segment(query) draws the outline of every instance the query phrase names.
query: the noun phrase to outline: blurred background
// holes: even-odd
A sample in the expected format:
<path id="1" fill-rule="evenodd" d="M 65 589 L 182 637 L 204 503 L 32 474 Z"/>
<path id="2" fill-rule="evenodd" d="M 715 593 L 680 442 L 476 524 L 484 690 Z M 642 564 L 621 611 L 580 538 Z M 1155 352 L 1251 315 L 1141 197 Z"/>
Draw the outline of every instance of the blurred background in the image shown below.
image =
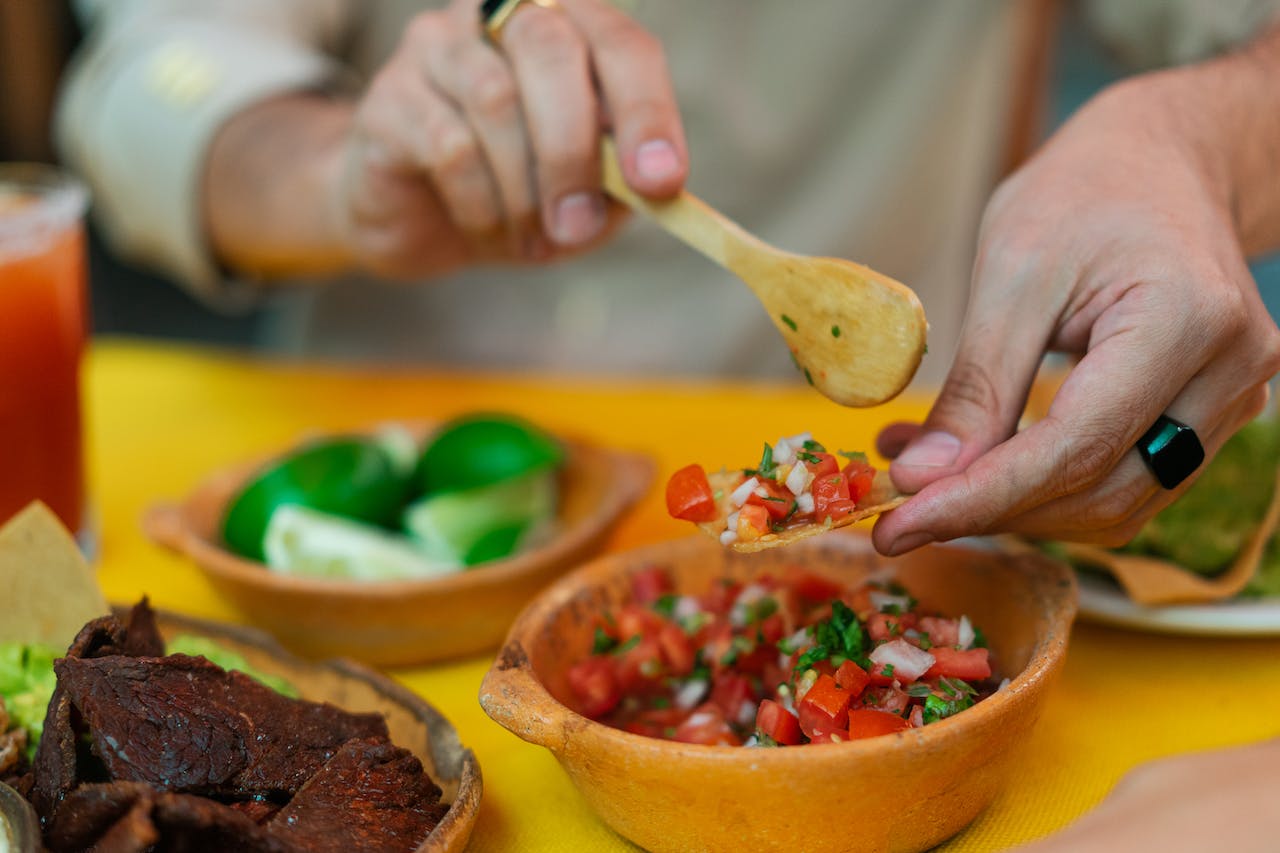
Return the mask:
<path id="1" fill-rule="evenodd" d="M 62 67 L 82 35 L 67 2 L 60 0 L 4 0 L 0 5 L 0 141 L 0 161 L 27 160 L 54 162 L 48 125 Z M 114 258 L 91 228 L 90 239 L 90 271 L 93 333 L 163 337 L 233 346 L 259 346 L 276 310 L 270 303 L 235 315 L 217 313 L 157 276 Z M 1071 3 L 1066 5 L 1056 38 L 1046 98 L 1049 132 L 1104 85 L 1123 75 L 1127 69 L 1094 38 Z M 1280 316 L 1280 254 L 1255 261 L 1253 268 L 1272 316 Z"/>

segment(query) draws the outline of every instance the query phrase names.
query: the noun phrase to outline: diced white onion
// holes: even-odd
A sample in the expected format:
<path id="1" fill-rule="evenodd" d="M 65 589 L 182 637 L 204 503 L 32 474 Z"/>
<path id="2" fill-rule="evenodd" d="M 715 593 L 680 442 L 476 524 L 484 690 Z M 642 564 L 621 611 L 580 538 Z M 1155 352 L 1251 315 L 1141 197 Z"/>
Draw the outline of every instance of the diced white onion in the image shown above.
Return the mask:
<path id="1" fill-rule="evenodd" d="M 687 718 L 686 723 L 689 727 L 694 728 L 713 722 L 715 716 L 709 712 L 704 711 L 692 714 Z"/>
<path id="2" fill-rule="evenodd" d="M 694 596 L 682 595 L 677 598 L 674 606 L 672 612 L 673 617 L 678 621 L 684 621 L 693 618 L 702 612 L 699 602 Z"/>
<path id="3" fill-rule="evenodd" d="M 753 494 L 758 497 L 763 498 L 768 498 L 770 495 L 767 489 L 766 490 L 763 486 L 759 486 L 753 490 Z"/>
<path id="4" fill-rule="evenodd" d="M 743 742 L 742 746 L 747 748 L 756 747 L 759 745 L 759 741 L 756 735 L 752 734 Z"/>
<path id="5" fill-rule="evenodd" d="M 816 507 L 815 500 L 812 493 L 804 493 L 796 497 L 797 508 L 797 512 L 801 514 L 808 514 L 814 512 Z"/>
<path id="6" fill-rule="evenodd" d="M 869 591 L 869 597 L 872 604 L 877 610 L 882 612 L 892 607 L 896 607 L 901 612 L 905 612 L 910 609 L 910 600 L 908 596 L 902 595 L 898 595 L 876 590 Z"/>
<path id="7" fill-rule="evenodd" d="M 815 669 L 808 669 L 797 679 L 795 691 L 795 701 L 800 701 L 809 690 L 817 681 L 819 674 Z"/>
<path id="8" fill-rule="evenodd" d="M 779 465 L 784 464 L 789 464 L 795 461 L 796 446 L 792 445 L 788 439 L 783 438 L 778 440 L 774 447 L 773 458 L 774 463 Z"/>
<path id="9" fill-rule="evenodd" d="M 769 595 L 769 590 L 762 585 L 753 583 L 746 586 L 740 591 L 730 611 L 730 622 L 735 627 L 742 627 L 746 625 L 751 608 L 753 604 Z"/>
<path id="10" fill-rule="evenodd" d="M 737 718 L 737 723 L 742 726 L 747 726 L 755 722 L 757 711 L 757 705 L 749 701 L 744 701 L 740 706 Z"/>
<path id="11" fill-rule="evenodd" d="M 793 447 L 798 449 L 803 447 L 806 442 L 812 440 L 812 432 L 803 432 L 787 438 L 788 443 Z"/>
<path id="12" fill-rule="evenodd" d="M 871 652 L 869 659 L 879 667 L 893 666 L 893 677 L 904 683 L 915 681 L 923 675 L 935 662 L 934 656 L 928 652 L 920 649 L 903 639 L 896 639 L 878 647 Z"/>
<path id="13" fill-rule="evenodd" d="M 785 483 L 786 487 L 791 491 L 793 495 L 799 496 L 805 493 L 814 478 L 813 476 L 803 464 L 796 464 L 787 476 Z"/>
<path id="14" fill-rule="evenodd" d="M 759 479 L 755 477 L 751 477 L 741 484 L 731 493 L 730 498 L 734 506 L 740 507 L 744 505 L 747 501 L 756 487 L 760 485 Z"/>
<path id="15" fill-rule="evenodd" d="M 740 511 L 735 511 L 728 516 L 726 520 L 726 530 L 733 531 L 736 533 L 740 516 Z"/>
<path id="16" fill-rule="evenodd" d="M 972 647 L 975 640 L 976 636 L 973 626 L 967 615 L 962 615 L 960 619 L 958 631 L 958 643 L 961 649 L 968 649 Z"/>
<path id="17" fill-rule="evenodd" d="M 720 534 L 719 541 L 724 546 L 728 546 L 737 541 L 738 537 L 736 530 L 732 529 L 727 529 Z"/>
<path id="18" fill-rule="evenodd" d="M 1004 678 L 1000 683 L 997 688 L 996 692 L 1000 692 L 1007 688 L 1010 683 L 1010 679 Z"/>
<path id="19" fill-rule="evenodd" d="M 700 703 L 707 690 L 708 682 L 702 679 L 693 679 L 686 682 L 678 689 L 673 698 L 674 704 L 681 710 L 691 709 Z"/>

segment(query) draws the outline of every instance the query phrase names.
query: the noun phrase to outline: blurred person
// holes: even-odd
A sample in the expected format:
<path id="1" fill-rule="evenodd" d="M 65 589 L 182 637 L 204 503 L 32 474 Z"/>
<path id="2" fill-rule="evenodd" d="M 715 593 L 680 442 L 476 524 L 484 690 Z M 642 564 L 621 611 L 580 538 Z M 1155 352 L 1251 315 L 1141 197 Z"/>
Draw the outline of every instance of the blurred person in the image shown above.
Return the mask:
<path id="1" fill-rule="evenodd" d="M 61 101 L 59 136 L 68 158 L 89 178 L 106 232 L 121 252 L 157 265 L 213 303 L 230 303 L 300 281 L 344 278 L 306 291 L 282 338 L 289 349 L 313 355 L 618 372 L 789 375 L 791 359 L 754 298 L 727 274 L 651 227 L 626 228 L 599 190 L 598 139 L 603 126 L 616 136 L 627 181 L 641 194 L 661 199 L 686 182 L 759 236 L 793 251 L 861 259 L 916 288 L 933 328 L 922 380 L 938 380 L 957 357 L 925 428 L 893 428 L 882 440 L 896 482 L 917 497 L 877 525 L 875 544 L 889 554 L 954 536 L 1004 530 L 1117 543 L 1173 498 L 1195 465 L 1162 488 L 1132 448 L 1163 412 L 1192 426 L 1210 454 L 1262 405 L 1280 350 L 1243 256 L 1278 244 L 1266 150 L 1280 135 L 1267 118 L 1274 33 L 1224 58 L 1132 78 L 1099 95 L 991 197 L 1027 99 L 1019 86 L 1044 45 L 1052 4 L 998 0 L 947 3 L 811 0 L 802 7 L 765 0 L 566 0 L 521 4 L 496 40 L 485 35 L 475 0 L 441 4 L 338 0 L 118 0 L 83 3 L 92 30 Z M 1265 28 L 1277 3 L 1254 0 L 1101 0 L 1086 5 L 1093 23 L 1138 61 L 1191 61 L 1237 47 Z M 1028 384 L 1047 348 L 1083 355 L 1044 421 L 1014 436 Z M 426 286 L 390 288 L 375 280 L 426 281 Z M 969 269 L 973 293 L 961 335 Z"/>

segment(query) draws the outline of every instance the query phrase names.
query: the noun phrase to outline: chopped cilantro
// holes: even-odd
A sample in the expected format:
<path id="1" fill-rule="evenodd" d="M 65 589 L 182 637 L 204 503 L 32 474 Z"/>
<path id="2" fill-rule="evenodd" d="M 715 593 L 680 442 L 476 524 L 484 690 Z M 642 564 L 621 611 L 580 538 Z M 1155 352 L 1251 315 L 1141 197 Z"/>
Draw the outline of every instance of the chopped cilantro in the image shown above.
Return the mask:
<path id="1" fill-rule="evenodd" d="M 977 694 L 977 690 L 966 682 L 957 678 L 943 677 L 939 680 L 940 686 L 944 685 L 948 686 L 953 695 L 967 695 L 971 696 Z"/>
<path id="2" fill-rule="evenodd" d="M 593 636 L 592 654 L 598 655 L 605 654 L 612 650 L 617 644 L 616 640 L 607 633 L 602 628 L 597 627 Z"/>
<path id="3" fill-rule="evenodd" d="M 795 672 L 802 672 L 810 668 L 815 664 L 828 658 L 831 653 L 825 645 L 818 644 L 810 648 L 803 653 L 798 660 L 795 667 Z"/>
<path id="4" fill-rule="evenodd" d="M 780 746 L 773 738 L 763 733 L 756 732 L 757 740 L 756 746 L 768 748 L 776 748 Z"/>
<path id="5" fill-rule="evenodd" d="M 839 338 L 841 334 L 841 328 L 837 325 L 833 325 L 831 328 L 831 333 L 834 338 Z"/>
<path id="6" fill-rule="evenodd" d="M 810 386 L 814 386 L 814 382 L 810 371 L 807 367 L 803 370 L 806 380 Z"/>
<path id="7" fill-rule="evenodd" d="M 671 739 L 675 738 L 676 732 L 676 727 L 668 726 L 663 728 L 663 734 L 664 738 Z"/>
<path id="8" fill-rule="evenodd" d="M 717 502 L 721 501 L 724 496 L 724 489 L 717 489 L 713 494 L 713 499 Z"/>
<path id="9" fill-rule="evenodd" d="M 922 650 L 928 650 L 932 648 L 932 643 L 930 639 L 927 635 L 921 635 L 917 640 L 918 647 Z"/>
<path id="10" fill-rule="evenodd" d="M 803 449 L 812 452 L 825 452 L 825 447 L 820 443 L 811 439 L 803 441 Z"/>
<path id="11" fill-rule="evenodd" d="M 884 677 L 893 677 L 895 668 L 893 664 L 885 664 L 882 669 L 880 674 Z"/>
<path id="12" fill-rule="evenodd" d="M 668 593 L 661 596 L 651 605 L 652 609 L 657 613 L 668 619 L 672 617 L 678 598 L 676 595 Z"/>
<path id="13" fill-rule="evenodd" d="M 973 648 L 988 648 L 988 643 L 984 633 L 981 629 L 976 626 L 973 627 L 974 635 Z"/>
<path id="14" fill-rule="evenodd" d="M 949 696 L 954 697 L 958 695 L 956 690 L 949 684 L 945 678 L 939 680 L 939 689 Z"/>
<path id="15" fill-rule="evenodd" d="M 950 701 L 942 699 L 934 694 L 925 698 L 923 713 L 923 720 L 926 725 L 953 715 L 973 705 L 973 701 L 968 695 Z"/>
<path id="16" fill-rule="evenodd" d="M 652 699 L 652 707 L 655 709 L 666 709 L 671 707 L 671 701 L 668 697 L 662 696 L 657 696 Z"/>
<path id="17" fill-rule="evenodd" d="M 793 331 L 797 331 L 797 325 L 795 321 L 786 314 L 782 314 L 780 319 Z"/>
<path id="18" fill-rule="evenodd" d="M 814 464 L 818 464 L 822 461 L 820 457 L 806 451 L 801 451 L 796 454 L 797 458 L 802 461 Z"/>
<path id="19" fill-rule="evenodd" d="M 762 622 L 778 610 L 778 603 L 776 599 L 767 596 L 759 599 L 747 607 L 747 623 Z"/>
<path id="20" fill-rule="evenodd" d="M 622 655 L 634 648 L 641 642 L 641 636 L 636 634 L 621 644 L 615 647 L 611 652 L 615 655 Z"/>
<path id="21" fill-rule="evenodd" d="M 927 684 L 921 683 L 916 683 L 907 687 L 906 691 L 909 696 L 916 698 L 924 698 L 932 694 L 932 690 Z"/>
<path id="22" fill-rule="evenodd" d="M 865 463 L 869 461 L 866 453 L 859 451 L 849 451 L 839 450 L 836 455 L 843 457 L 852 461 L 859 461 Z"/>
<path id="23" fill-rule="evenodd" d="M 762 500 L 781 503 L 786 503 L 787 499 L 783 498 L 770 496 L 765 496 Z"/>

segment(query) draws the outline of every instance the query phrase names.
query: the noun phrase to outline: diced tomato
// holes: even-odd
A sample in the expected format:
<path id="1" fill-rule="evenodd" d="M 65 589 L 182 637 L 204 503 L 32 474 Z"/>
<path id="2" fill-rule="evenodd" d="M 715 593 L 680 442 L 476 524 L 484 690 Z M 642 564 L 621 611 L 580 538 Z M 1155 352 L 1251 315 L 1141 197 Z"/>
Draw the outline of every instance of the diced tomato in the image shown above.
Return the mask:
<path id="1" fill-rule="evenodd" d="M 820 519 L 826 517 L 828 505 L 835 501 L 843 500 L 848 501 L 850 497 L 845 479 L 840 474 L 836 473 L 824 477 L 816 478 L 812 484 L 811 489 L 814 499 L 814 517 Z"/>
<path id="2" fill-rule="evenodd" d="M 770 520 L 769 511 L 762 506 L 748 503 L 740 508 L 738 518 L 736 532 L 741 541 L 753 541 L 770 532 Z"/>
<path id="3" fill-rule="evenodd" d="M 919 629 L 928 635 L 931 644 L 936 647 L 953 647 L 959 644 L 959 620 L 927 616 L 919 619 Z"/>
<path id="4" fill-rule="evenodd" d="M 679 625 L 672 623 L 667 623 L 662 626 L 657 637 L 659 646 L 669 674 L 679 676 L 687 675 L 692 671 L 695 661 L 695 655 L 693 645 L 689 637 Z"/>
<path id="5" fill-rule="evenodd" d="M 766 509 L 772 521 L 780 520 L 790 515 L 794 504 L 794 498 L 785 487 L 772 480 L 764 480 L 758 488 L 764 490 L 767 494 L 764 498 L 753 491 L 747 500 L 747 504 L 760 506 Z"/>
<path id="6" fill-rule="evenodd" d="M 639 712 L 623 726 L 626 731 L 647 736 L 662 738 L 670 736 L 675 729 L 687 718 L 688 712 L 674 707 L 662 709 L 652 709 Z"/>
<path id="7" fill-rule="evenodd" d="M 707 522 L 716 519 L 720 513 L 705 471 L 700 465 L 692 464 L 675 472 L 668 481 L 666 492 L 666 501 L 669 514 L 674 518 L 696 522 Z"/>
<path id="8" fill-rule="evenodd" d="M 641 640 L 616 658 L 617 667 L 616 672 L 618 682 L 624 693 L 646 693 L 659 684 L 661 677 L 665 671 L 661 647 L 656 639 L 650 637 Z"/>
<path id="9" fill-rule="evenodd" d="M 808 572 L 801 571 L 789 580 L 789 584 L 798 597 L 807 602 L 814 603 L 826 603 L 841 596 L 845 589 L 839 582 Z"/>
<path id="10" fill-rule="evenodd" d="M 640 605 L 649 606 L 663 596 L 674 592 L 674 583 L 669 573 L 660 567 L 647 567 L 635 573 L 631 579 L 631 583 L 633 600 Z"/>
<path id="11" fill-rule="evenodd" d="M 847 463 L 842 472 L 848 484 L 849 496 L 856 503 L 861 501 L 869 495 L 873 488 L 876 471 L 868 462 L 863 459 L 856 458 Z"/>
<path id="12" fill-rule="evenodd" d="M 758 629 L 765 643 L 772 645 L 777 643 L 787 632 L 785 622 L 783 616 L 776 612 L 765 618 L 759 625 Z"/>
<path id="13" fill-rule="evenodd" d="M 837 685 L 850 693 L 851 698 L 856 700 L 872 680 L 868 673 L 852 661 L 844 661 L 837 670 L 834 677 Z"/>
<path id="14" fill-rule="evenodd" d="M 877 612 L 871 615 L 866 621 L 867 633 L 872 640 L 879 641 L 887 641 L 901 636 L 905 628 L 902 623 L 901 617 L 892 614 Z"/>
<path id="15" fill-rule="evenodd" d="M 614 662 L 606 657 L 593 656 L 571 666 L 566 673 L 568 684 L 578 700 L 578 709 L 584 716 L 597 717 L 607 713 L 618 705 L 622 696 L 622 690 L 615 675 Z"/>
<path id="16" fill-rule="evenodd" d="M 735 720 L 739 718 L 744 703 L 753 703 L 754 697 L 750 681 L 745 676 L 731 672 L 726 672 L 714 677 L 711 693 L 710 701 L 720 708 L 728 720 Z"/>
<path id="17" fill-rule="evenodd" d="M 798 718 L 779 703 L 766 699 L 761 702 L 756 717 L 756 730 L 760 735 L 767 736 L 780 745 L 796 745 L 801 743 L 803 737 Z"/>
<path id="18" fill-rule="evenodd" d="M 847 729 L 848 709 L 852 698 L 849 692 L 840 688 L 832 676 L 823 673 L 796 706 L 801 728 L 812 740 Z"/>
<path id="19" fill-rule="evenodd" d="M 897 678 L 887 667 L 873 664 L 870 670 L 867 671 L 868 682 L 873 686 L 882 687 L 892 685 Z"/>
<path id="20" fill-rule="evenodd" d="M 650 609 L 634 604 L 628 604 L 620 608 L 615 616 L 616 636 L 619 641 L 624 642 L 636 636 L 646 637 L 653 636 L 660 630 L 665 621 Z"/>
<path id="21" fill-rule="evenodd" d="M 910 696 L 898 687 L 888 686 L 886 687 L 873 687 L 866 690 L 862 698 L 862 706 L 884 711 L 895 714 L 899 714 L 907 708 L 910 702 Z"/>
<path id="22" fill-rule="evenodd" d="M 818 462 L 805 461 L 804 463 L 809 472 L 813 474 L 816 480 L 825 477 L 826 475 L 838 473 L 840 469 L 838 460 L 834 455 L 824 452 L 818 452 L 810 454 L 818 459 Z"/>
<path id="23" fill-rule="evenodd" d="M 830 518 L 834 522 L 839 521 L 853 514 L 856 509 L 855 503 L 851 500 L 846 500 L 842 499 L 829 502 L 822 513 L 815 513 L 815 517 L 822 519 Z"/>
<path id="24" fill-rule="evenodd" d="M 965 650 L 941 647 L 929 650 L 935 659 L 934 665 L 926 672 L 924 677 L 930 679 L 941 677 L 957 678 L 967 681 L 980 681 L 991 677 L 988 648 L 977 648 Z"/>
<path id="25" fill-rule="evenodd" d="M 698 744 L 739 746 L 742 741 L 734 732 L 718 707 L 712 703 L 705 703 L 693 711 L 677 728 L 672 739 L 680 742 Z"/>
<path id="26" fill-rule="evenodd" d="M 728 579 L 722 579 L 713 583 L 709 591 L 700 598 L 702 609 L 717 616 L 723 616 L 728 613 L 741 591 L 742 586 L 739 582 Z"/>
<path id="27" fill-rule="evenodd" d="M 908 730 L 912 726 L 909 722 L 896 714 L 874 709 L 856 709 L 848 713 L 848 734 L 850 739 L 861 739 Z"/>

